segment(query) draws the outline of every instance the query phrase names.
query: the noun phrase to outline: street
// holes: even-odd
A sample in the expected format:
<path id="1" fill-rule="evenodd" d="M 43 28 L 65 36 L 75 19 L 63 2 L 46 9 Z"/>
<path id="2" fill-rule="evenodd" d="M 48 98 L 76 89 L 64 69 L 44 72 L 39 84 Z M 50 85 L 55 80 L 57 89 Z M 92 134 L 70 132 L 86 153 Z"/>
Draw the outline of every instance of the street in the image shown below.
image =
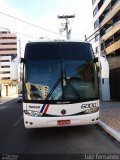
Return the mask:
<path id="1" fill-rule="evenodd" d="M 17 100 L 14 100 L 2 105 L 0 105 L 0 153 L 3 154 L 3 153 L 10 154 L 81 154 L 85 153 L 86 154 L 92 153 L 98 154 L 96 153 L 104 154 L 108 153 L 111 154 L 120 153 L 120 144 L 113 139 L 104 131 L 99 127 L 97 125 L 89 126 L 84 126 L 55 128 L 51 128 L 31 129 L 27 129 L 25 128 L 23 123 L 22 108 L 22 103 L 18 103 Z"/>

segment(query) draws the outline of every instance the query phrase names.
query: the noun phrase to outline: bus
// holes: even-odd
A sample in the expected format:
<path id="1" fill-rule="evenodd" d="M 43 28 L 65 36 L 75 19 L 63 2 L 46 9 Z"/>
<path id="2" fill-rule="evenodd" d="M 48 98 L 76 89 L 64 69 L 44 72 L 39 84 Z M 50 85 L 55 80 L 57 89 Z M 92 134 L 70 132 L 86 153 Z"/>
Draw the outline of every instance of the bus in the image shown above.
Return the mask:
<path id="1" fill-rule="evenodd" d="M 99 117 L 99 91 L 97 66 L 96 64 L 97 60 L 95 59 L 91 44 L 86 42 L 68 41 L 39 41 L 37 42 L 29 42 L 26 44 L 24 56 L 22 60 L 23 64 L 23 106 L 24 124 L 26 128 L 35 128 L 52 127 L 69 126 L 84 125 L 97 124 Z"/>

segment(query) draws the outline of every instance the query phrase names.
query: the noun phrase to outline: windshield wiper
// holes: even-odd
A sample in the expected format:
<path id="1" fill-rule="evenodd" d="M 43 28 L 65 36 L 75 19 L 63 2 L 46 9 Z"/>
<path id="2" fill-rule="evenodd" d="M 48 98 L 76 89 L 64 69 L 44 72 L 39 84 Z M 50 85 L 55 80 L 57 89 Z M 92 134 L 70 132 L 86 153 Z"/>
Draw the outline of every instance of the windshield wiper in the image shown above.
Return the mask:
<path id="1" fill-rule="evenodd" d="M 79 93 L 76 88 L 75 88 L 73 84 L 71 84 L 71 81 L 69 80 L 71 80 L 75 77 L 76 77 L 77 74 L 74 75 L 69 79 L 66 78 L 66 73 L 64 69 L 64 73 L 62 69 L 63 68 L 61 64 L 61 75 L 55 83 L 50 91 L 44 100 L 48 100 L 51 96 L 61 81 L 62 93 L 62 100 L 64 100 L 64 87 L 63 82 L 64 84 L 64 78 L 63 73 L 65 75 L 65 80 L 66 82 L 71 88 L 77 96 L 77 97 L 81 99 L 81 97 Z M 31 94 L 27 91 L 27 92 L 29 95 Z M 38 96 L 37 94 L 36 97 Z"/>
<path id="2" fill-rule="evenodd" d="M 54 91 L 57 87 L 61 81 L 61 76 L 56 82 L 46 97 L 45 100 L 48 100 Z"/>

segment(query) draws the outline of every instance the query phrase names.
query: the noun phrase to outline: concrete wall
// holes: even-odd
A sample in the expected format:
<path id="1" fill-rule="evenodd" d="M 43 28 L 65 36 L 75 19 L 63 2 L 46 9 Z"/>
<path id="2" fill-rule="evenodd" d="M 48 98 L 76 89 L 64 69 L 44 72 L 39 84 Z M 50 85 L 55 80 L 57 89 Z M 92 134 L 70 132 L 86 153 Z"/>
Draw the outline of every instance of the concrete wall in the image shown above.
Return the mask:
<path id="1" fill-rule="evenodd" d="M 15 95 L 17 92 L 17 87 L 15 86 L 2 85 L 2 89 L 1 96 L 3 97 Z M 8 91 L 8 95 L 7 93 Z"/>

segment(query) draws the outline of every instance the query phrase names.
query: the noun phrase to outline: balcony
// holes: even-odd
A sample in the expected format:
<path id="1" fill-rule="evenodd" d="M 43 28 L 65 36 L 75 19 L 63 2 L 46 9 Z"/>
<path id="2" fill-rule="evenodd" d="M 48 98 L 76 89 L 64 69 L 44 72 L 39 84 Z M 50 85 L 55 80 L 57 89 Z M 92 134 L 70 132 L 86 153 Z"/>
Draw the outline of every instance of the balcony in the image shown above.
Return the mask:
<path id="1" fill-rule="evenodd" d="M 3 55 L 8 54 L 12 54 L 10 55 L 14 54 L 17 54 L 17 50 L 7 50 L 3 51 L 4 50 L 0 51 L 0 54 L 5 54 Z"/>
<path id="2" fill-rule="evenodd" d="M 94 22 L 99 18 L 106 8 L 109 4 L 111 0 L 106 0 L 100 9 L 97 13 L 94 18 Z M 100 1 L 101 0 L 99 0 L 99 1 Z"/>
<path id="3" fill-rule="evenodd" d="M 97 6 L 100 1 L 101 0 L 95 0 L 94 5 L 92 2 L 93 7 L 93 11 L 94 10 L 96 6 Z"/>
<path id="4" fill-rule="evenodd" d="M 10 68 L 0 68 L 1 73 L 2 72 L 6 71 L 10 71 Z"/>
<path id="5" fill-rule="evenodd" d="M 106 49 L 107 54 L 111 53 L 120 48 L 120 38 L 119 36 L 119 40 L 115 42 L 112 42 L 110 46 L 109 45 Z"/>
<path id="6" fill-rule="evenodd" d="M 4 39 L 0 39 L 0 43 L 17 43 L 17 39 L 6 39 L 8 40 Z"/>
<path id="7" fill-rule="evenodd" d="M 107 39 L 117 32 L 120 28 L 120 21 L 118 21 L 118 22 L 114 24 L 115 25 L 110 27 L 104 32 L 106 33 L 102 36 L 102 40 L 106 40 Z"/>
<path id="8" fill-rule="evenodd" d="M 11 56 L 1 56 L 0 54 L 0 63 L 2 60 L 6 60 L 11 61 Z"/>
<path id="9" fill-rule="evenodd" d="M 4 49 L 15 48 L 17 49 L 17 45 L 1 45 L 0 43 L 0 49 Z"/>
<path id="10" fill-rule="evenodd" d="M 11 64 L 11 62 L 0 62 L 0 66 L 7 66 Z"/>
<path id="11" fill-rule="evenodd" d="M 8 74 L 0 74 L 1 79 L 3 77 L 10 77 L 10 73 Z"/>
<path id="12" fill-rule="evenodd" d="M 104 26 L 109 20 L 110 22 L 110 20 L 120 9 L 120 1 L 119 1 L 114 5 L 114 9 L 113 7 L 112 10 L 105 16 L 103 21 L 101 22 L 101 26 Z"/>
<path id="13" fill-rule="evenodd" d="M 16 39 L 16 34 L 12 33 L 14 34 L 10 33 L 4 33 L 6 34 L 0 33 L 0 37 L 15 37 Z"/>

